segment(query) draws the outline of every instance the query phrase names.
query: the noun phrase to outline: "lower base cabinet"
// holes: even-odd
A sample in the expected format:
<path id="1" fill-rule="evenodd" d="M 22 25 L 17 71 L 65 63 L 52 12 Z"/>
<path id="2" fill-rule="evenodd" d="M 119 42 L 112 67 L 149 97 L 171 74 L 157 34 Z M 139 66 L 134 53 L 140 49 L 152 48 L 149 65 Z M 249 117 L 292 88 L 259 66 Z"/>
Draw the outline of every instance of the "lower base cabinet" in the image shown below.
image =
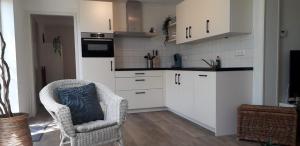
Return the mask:
<path id="1" fill-rule="evenodd" d="M 138 110 L 143 109 L 156 108 L 165 107 L 164 93 L 163 86 L 163 76 L 162 71 L 135 71 L 137 72 L 131 71 L 118 71 L 120 72 L 116 72 L 116 91 L 118 95 L 127 99 L 128 101 L 128 108 L 131 110 Z"/>
<path id="2" fill-rule="evenodd" d="M 193 90 L 194 94 L 194 106 L 193 118 L 203 124 L 203 126 L 214 129 L 216 128 L 216 77 L 216 73 L 214 72 L 195 72 L 193 77 L 194 79 L 194 86 Z"/>
<path id="3" fill-rule="evenodd" d="M 166 97 L 166 105 L 170 110 L 215 133 L 216 136 L 231 135 L 236 133 L 236 121 L 237 109 L 240 104 L 250 104 L 252 97 L 252 71 L 212 72 L 191 71 L 187 73 L 186 71 L 167 71 L 165 75 Z M 178 81 L 180 82 L 178 86 Z"/>
<path id="4" fill-rule="evenodd" d="M 137 72 L 129 71 L 125 71 L 116 72 L 116 91 L 118 95 L 127 99 L 129 104 L 129 109 L 135 111 L 135 110 L 157 108 L 166 107 L 171 111 L 207 129 L 215 133 L 216 136 L 231 135 L 236 134 L 237 118 L 237 108 L 242 104 L 252 104 L 252 79 L 253 75 L 252 71 L 219 71 L 215 72 L 211 71 L 179 71 L 173 70 L 171 71 L 141 71 Z"/>

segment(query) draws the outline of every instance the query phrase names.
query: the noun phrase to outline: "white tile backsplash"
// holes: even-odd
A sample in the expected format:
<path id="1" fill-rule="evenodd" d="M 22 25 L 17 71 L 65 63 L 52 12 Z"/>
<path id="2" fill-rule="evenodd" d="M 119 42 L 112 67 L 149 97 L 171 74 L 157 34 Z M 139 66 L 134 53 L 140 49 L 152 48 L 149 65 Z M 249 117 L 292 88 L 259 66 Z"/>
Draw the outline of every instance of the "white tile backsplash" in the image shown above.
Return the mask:
<path id="1" fill-rule="evenodd" d="M 165 45 L 162 36 L 157 36 L 159 37 L 151 38 L 119 38 L 115 39 L 115 45 L 116 67 L 119 68 L 141 68 L 146 67 L 146 61 L 143 57 L 148 54 L 146 53 L 151 53 L 152 55 L 152 50 L 158 50 L 159 52 L 161 63 L 161 67 L 171 67 L 173 63 L 172 55 L 178 52 L 177 47 L 175 44 L 171 45 L 169 44 Z"/>
<path id="2" fill-rule="evenodd" d="M 188 45 L 180 45 L 179 53 L 182 54 L 183 58 L 183 66 L 186 67 L 207 67 L 207 66 L 202 60 L 202 59 L 206 59 L 208 60 L 212 59 L 216 59 L 217 56 L 220 56 L 222 63 L 222 67 L 252 67 L 253 65 L 253 39 L 252 35 L 240 35 L 242 36 L 238 36 L 213 40 L 204 41 L 196 43 L 192 43 Z M 236 56 L 236 52 L 237 50 L 241 50 L 245 51 L 245 55 L 243 56 Z"/>
<path id="3" fill-rule="evenodd" d="M 182 54 L 183 64 L 184 67 L 208 67 L 201 59 L 208 59 L 206 60 L 214 59 L 218 56 L 220 56 L 222 63 L 222 67 L 253 67 L 253 35 L 243 35 L 227 38 L 218 39 L 180 45 L 170 44 L 165 45 L 163 42 L 163 37 L 161 36 L 149 39 L 150 38 L 119 38 L 115 40 L 116 64 L 116 68 L 135 68 L 146 67 L 146 61 L 144 58 L 145 55 L 155 49 L 159 50 L 159 53 L 161 57 L 161 67 L 171 67 L 173 64 L 173 54 L 178 53 Z M 237 56 L 235 51 L 241 51 L 245 51 L 245 56 Z"/>

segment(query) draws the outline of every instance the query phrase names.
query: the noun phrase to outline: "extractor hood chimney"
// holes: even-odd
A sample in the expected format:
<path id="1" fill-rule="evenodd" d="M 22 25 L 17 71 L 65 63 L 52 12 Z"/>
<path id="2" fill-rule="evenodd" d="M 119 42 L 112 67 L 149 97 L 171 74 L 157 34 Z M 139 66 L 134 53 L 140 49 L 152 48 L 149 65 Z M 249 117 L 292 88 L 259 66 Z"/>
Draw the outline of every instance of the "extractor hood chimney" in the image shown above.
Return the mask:
<path id="1" fill-rule="evenodd" d="M 127 31 L 130 32 L 143 32 L 143 18 L 142 3 L 138 1 L 134 0 L 128 0 L 126 6 L 126 11 Z"/>
<path id="2" fill-rule="evenodd" d="M 115 32 L 115 35 L 121 37 L 152 37 L 156 35 L 157 34 L 153 33 L 147 32 L 143 30 L 143 11 L 142 7 L 143 7 L 141 2 L 136 0 L 128 0 L 126 4 L 126 17 L 127 31 L 119 31 Z"/>

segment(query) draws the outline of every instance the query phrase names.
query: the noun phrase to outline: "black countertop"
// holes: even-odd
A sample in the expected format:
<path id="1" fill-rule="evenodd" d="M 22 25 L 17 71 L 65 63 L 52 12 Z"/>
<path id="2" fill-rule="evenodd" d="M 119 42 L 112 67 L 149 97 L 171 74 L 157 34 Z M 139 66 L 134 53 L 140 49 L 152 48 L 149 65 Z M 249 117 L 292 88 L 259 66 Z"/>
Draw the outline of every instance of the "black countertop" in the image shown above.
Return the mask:
<path id="1" fill-rule="evenodd" d="M 118 68 L 114 70 L 119 71 L 146 71 L 163 70 L 174 70 L 191 71 L 214 71 L 212 72 L 217 71 L 215 72 L 222 71 L 249 71 L 253 70 L 253 67 L 234 67 L 232 68 L 221 68 L 217 69 L 205 68 Z"/>

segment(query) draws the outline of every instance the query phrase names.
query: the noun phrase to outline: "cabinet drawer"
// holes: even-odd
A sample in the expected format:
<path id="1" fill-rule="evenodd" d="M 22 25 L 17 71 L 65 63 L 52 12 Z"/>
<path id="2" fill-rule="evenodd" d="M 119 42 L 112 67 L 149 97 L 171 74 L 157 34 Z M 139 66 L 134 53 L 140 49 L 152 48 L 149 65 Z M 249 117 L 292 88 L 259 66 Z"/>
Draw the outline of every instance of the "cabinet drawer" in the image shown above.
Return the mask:
<path id="1" fill-rule="evenodd" d="M 164 105 L 163 90 L 161 89 L 151 89 L 147 90 L 139 90 L 121 91 L 117 91 L 117 94 L 122 97 L 126 98 L 128 101 L 128 108 L 131 109 L 141 109 L 148 108 L 163 107 Z"/>
<path id="2" fill-rule="evenodd" d="M 118 71 L 116 72 L 116 76 L 117 78 L 130 77 L 161 77 L 163 76 L 163 72 L 161 71 Z"/>
<path id="3" fill-rule="evenodd" d="M 163 82 L 162 77 L 137 77 L 133 78 L 116 78 L 116 89 L 119 90 L 126 90 L 143 89 L 159 89 L 163 88 Z"/>

